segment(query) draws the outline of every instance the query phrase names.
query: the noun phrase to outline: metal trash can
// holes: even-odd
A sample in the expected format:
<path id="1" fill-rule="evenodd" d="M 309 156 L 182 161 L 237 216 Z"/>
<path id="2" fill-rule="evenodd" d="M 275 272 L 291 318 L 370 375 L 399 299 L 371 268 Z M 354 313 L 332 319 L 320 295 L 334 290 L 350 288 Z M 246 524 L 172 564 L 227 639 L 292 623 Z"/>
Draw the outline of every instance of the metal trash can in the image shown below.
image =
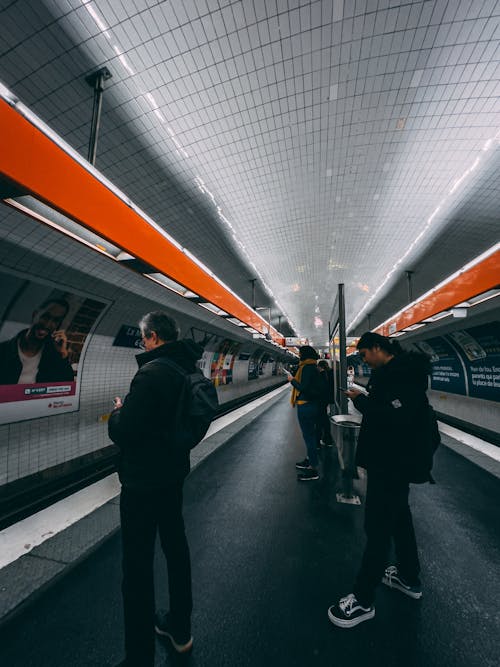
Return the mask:
<path id="1" fill-rule="evenodd" d="M 342 492 L 336 494 L 338 502 L 358 505 L 362 504 L 359 496 L 353 493 L 353 479 L 357 477 L 357 471 L 355 461 L 357 442 L 362 416 L 353 414 L 342 415 L 334 415 L 330 417 L 332 425 L 332 434 L 336 443 L 339 461 L 342 472 Z"/>

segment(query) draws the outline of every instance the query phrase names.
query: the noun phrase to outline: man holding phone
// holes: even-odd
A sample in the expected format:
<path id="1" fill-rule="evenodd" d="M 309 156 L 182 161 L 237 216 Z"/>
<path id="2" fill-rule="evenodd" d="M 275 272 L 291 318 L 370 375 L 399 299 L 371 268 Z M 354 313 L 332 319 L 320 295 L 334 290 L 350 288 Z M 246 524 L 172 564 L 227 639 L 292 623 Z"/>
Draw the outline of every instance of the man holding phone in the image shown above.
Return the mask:
<path id="1" fill-rule="evenodd" d="M 74 374 L 69 359 L 69 348 L 65 331 L 60 328 L 63 321 L 69 310 L 69 305 L 67 300 L 55 298 L 44 301 L 33 313 L 31 326 L 21 331 L 13 338 L 0 344 L 0 384 L 29 384 L 74 381 Z"/>

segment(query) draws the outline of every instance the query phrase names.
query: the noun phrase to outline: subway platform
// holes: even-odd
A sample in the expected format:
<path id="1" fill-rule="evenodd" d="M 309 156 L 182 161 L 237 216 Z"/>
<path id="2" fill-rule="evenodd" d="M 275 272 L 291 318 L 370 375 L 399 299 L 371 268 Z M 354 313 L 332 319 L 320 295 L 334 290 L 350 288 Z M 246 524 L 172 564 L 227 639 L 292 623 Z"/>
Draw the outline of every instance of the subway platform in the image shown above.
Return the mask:
<path id="1" fill-rule="evenodd" d="M 436 456 L 434 474 L 437 485 L 412 485 L 411 500 L 422 566 L 423 598 L 417 602 L 381 585 L 377 593 L 375 619 L 350 629 L 334 628 L 327 618 L 327 607 L 350 590 L 363 551 L 363 507 L 337 503 L 340 474 L 335 448 L 323 451 L 322 476 L 319 482 L 297 483 L 294 462 L 305 454 L 296 419 L 285 391 L 260 407 L 258 419 L 248 420 L 194 468 L 186 483 L 184 512 L 193 566 L 194 611 L 193 620 L 194 649 L 190 656 L 181 660 L 158 640 L 155 664 L 165 666 L 182 664 L 194 667 L 330 667 L 335 664 L 425 667 L 495 667 L 500 653 L 500 538 L 498 510 L 500 503 L 500 463 L 490 462 L 486 471 L 479 460 L 466 460 L 461 443 L 446 434 Z M 113 532 L 99 547 L 22 610 L 0 626 L 0 664 L 5 667 L 112 667 L 123 658 L 123 631 L 120 587 L 121 551 L 119 533 Z M 165 606 L 166 572 L 160 559 L 156 569 L 157 605 Z M 355 489 L 363 496 L 363 480 L 358 481 Z"/>

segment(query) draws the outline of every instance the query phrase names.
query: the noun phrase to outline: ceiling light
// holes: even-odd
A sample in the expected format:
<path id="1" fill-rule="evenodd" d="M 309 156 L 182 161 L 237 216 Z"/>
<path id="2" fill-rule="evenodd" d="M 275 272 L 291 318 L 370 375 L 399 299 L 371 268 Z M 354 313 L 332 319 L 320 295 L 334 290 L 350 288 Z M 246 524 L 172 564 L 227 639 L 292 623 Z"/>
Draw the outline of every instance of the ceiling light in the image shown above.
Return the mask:
<path id="1" fill-rule="evenodd" d="M 198 298 L 200 296 L 181 285 L 175 281 L 167 277 L 160 273 L 152 273 L 150 274 L 143 274 L 147 277 L 167 288 L 186 298 Z"/>
<path id="2" fill-rule="evenodd" d="M 200 302 L 199 305 L 213 313 L 219 316 L 228 316 L 228 313 L 220 308 L 214 304 L 207 302 Z"/>
<path id="3" fill-rule="evenodd" d="M 423 322 L 421 323 L 415 324 L 405 328 L 405 329 L 401 330 L 404 332 L 409 332 L 420 328 L 424 326 L 425 326 L 425 322 Z"/>
<path id="4" fill-rule="evenodd" d="M 428 323 L 437 321 L 444 318 L 448 316 L 452 313 L 449 311 L 443 311 L 441 312 L 436 314 L 431 317 L 422 320 L 423 323 Z"/>
<path id="5" fill-rule="evenodd" d="M 493 298 L 500 296 L 500 289 L 493 289 L 476 296 L 468 300 L 472 306 L 478 305 L 478 304 Z"/>
<path id="6" fill-rule="evenodd" d="M 116 260 L 122 251 L 118 247 L 50 207 L 30 195 L 25 195 L 18 197 L 5 199 L 4 202 L 10 206 L 47 225 L 61 232 L 77 241 Z"/>

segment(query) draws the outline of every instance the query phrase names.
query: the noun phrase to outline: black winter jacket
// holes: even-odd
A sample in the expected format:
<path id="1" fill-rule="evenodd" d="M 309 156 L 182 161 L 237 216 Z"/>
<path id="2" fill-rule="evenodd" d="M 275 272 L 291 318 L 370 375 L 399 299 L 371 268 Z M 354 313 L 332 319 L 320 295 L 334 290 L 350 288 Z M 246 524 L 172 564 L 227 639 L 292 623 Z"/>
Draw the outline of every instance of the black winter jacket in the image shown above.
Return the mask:
<path id="1" fill-rule="evenodd" d="M 317 402 L 320 400 L 322 389 L 322 384 L 317 366 L 312 364 L 308 364 L 303 367 L 301 377 L 301 381 L 300 383 L 293 379 L 291 380 L 291 384 L 299 391 L 298 400 L 309 402 Z"/>
<path id="2" fill-rule="evenodd" d="M 74 381 L 74 372 L 68 360 L 61 357 L 61 356 L 55 348 L 51 338 L 42 346 L 42 352 L 36 378 L 37 383 L 63 382 Z M 17 384 L 20 375 L 22 371 L 22 363 L 19 357 L 18 350 L 18 341 L 29 329 L 25 329 L 11 339 L 0 343 L 0 384 Z"/>
<path id="3" fill-rule="evenodd" d="M 434 448 L 431 442 L 434 434 L 435 421 L 429 406 L 426 393 L 430 371 L 430 363 L 425 355 L 414 352 L 404 352 L 373 372 L 367 387 L 369 394 L 357 396 L 353 401 L 355 406 L 363 415 L 362 423 L 359 435 L 356 459 L 357 465 L 371 471 L 409 481 L 427 481 L 432 463 L 432 455 Z"/>
<path id="4" fill-rule="evenodd" d="M 108 427 L 109 437 L 120 447 L 119 474 L 120 480 L 124 486 L 135 487 L 161 488 L 168 485 L 175 479 L 184 478 L 189 472 L 189 452 L 179 452 L 173 446 L 175 418 L 179 397 L 184 380 L 180 373 L 161 362 L 154 361 L 165 355 L 189 373 L 195 372 L 197 361 L 204 350 L 190 339 L 168 343 L 136 356 L 139 368 L 131 383 L 130 391 L 126 397 L 122 407 L 113 411 L 110 417 Z"/>

